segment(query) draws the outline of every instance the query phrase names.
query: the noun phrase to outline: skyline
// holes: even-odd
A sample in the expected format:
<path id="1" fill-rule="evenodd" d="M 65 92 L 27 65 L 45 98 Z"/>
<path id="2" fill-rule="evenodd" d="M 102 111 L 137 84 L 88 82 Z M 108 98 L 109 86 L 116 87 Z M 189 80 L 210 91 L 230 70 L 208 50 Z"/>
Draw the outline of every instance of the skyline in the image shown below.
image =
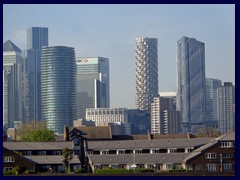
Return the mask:
<path id="1" fill-rule="evenodd" d="M 3 4 L 3 43 L 9 39 L 22 50 L 27 49 L 27 28 L 32 27 L 47 27 L 49 30 L 49 46 L 63 45 L 75 48 L 76 57 L 93 57 L 97 56 L 109 58 L 110 72 L 110 107 L 118 107 L 135 108 L 135 66 L 134 45 L 136 37 L 150 37 L 158 39 L 158 58 L 159 92 L 164 91 L 177 91 L 176 52 L 176 42 L 183 36 L 197 39 L 205 44 L 205 58 L 206 78 L 213 78 L 222 80 L 222 82 L 232 82 L 235 86 L 235 5 L 224 4 L 224 5 L 211 4 L 191 5 L 169 5 L 165 4 L 143 5 L 85 5 L 81 4 L 77 5 L 33 5 L 19 4 L 17 5 Z"/>

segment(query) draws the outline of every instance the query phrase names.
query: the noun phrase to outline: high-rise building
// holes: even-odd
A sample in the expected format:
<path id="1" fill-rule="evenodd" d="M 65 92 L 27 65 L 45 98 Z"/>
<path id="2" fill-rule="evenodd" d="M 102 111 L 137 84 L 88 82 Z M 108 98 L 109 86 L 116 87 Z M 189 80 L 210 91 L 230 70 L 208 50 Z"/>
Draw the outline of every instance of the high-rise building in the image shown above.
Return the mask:
<path id="1" fill-rule="evenodd" d="M 177 41 L 177 66 L 178 74 L 177 82 L 178 86 L 177 103 L 177 108 L 181 113 L 181 123 L 183 132 L 190 132 L 194 133 L 197 129 L 203 127 L 205 123 L 205 44 L 193 38 L 184 37 Z"/>
<path id="2" fill-rule="evenodd" d="M 222 84 L 221 80 L 210 78 L 206 78 L 206 101 L 205 99 L 206 107 L 206 123 L 213 124 L 213 122 L 217 122 L 217 88 L 221 86 Z"/>
<path id="3" fill-rule="evenodd" d="M 86 115 L 86 109 L 89 108 L 109 108 L 110 106 L 110 101 L 109 78 L 109 61 L 107 58 L 99 57 L 85 58 L 81 58 L 77 59 L 76 63 L 77 65 L 77 118 L 80 119 L 85 119 Z"/>
<path id="4" fill-rule="evenodd" d="M 219 131 L 223 133 L 226 133 L 235 131 L 235 86 L 230 82 L 224 82 L 224 85 L 220 87 L 217 88 L 217 114 Z"/>
<path id="5" fill-rule="evenodd" d="M 26 53 L 24 69 L 25 73 L 24 82 L 25 83 L 24 88 L 24 116 L 25 114 L 24 120 L 28 122 L 29 121 L 37 121 L 42 120 L 41 107 L 41 53 L 42 47 L 47 46 L 48 46 L 48 28 L 42 27 L 32 27 L 27 29 L 27 49 Z"/>
<path id="6" fill-rule="evenodd" d="M 22 56 L 21 51 L 14 43 L 9 40 L 3 44 L 3 122 L 4 132 L 6 133 L 7 128 L 13 128 L 14 121 L 21 121 L 22 119 Z"/>
<path id="7" fill-rule="evenodd" d="M 144 110 L 148 110 L 150 113 L 151 104 L 153 101 L 154 97 L 158 96 L 158 46 L 157 39 L 155 38 L 150 38 L 146 37 L 144 38 L 136 38 L 135 43 L 135 59 L 136 81 L 136 91 L 135 102 L 137 109 Z"/>
<path id="8" fill-rule="evenodd" d="M 151 134 L 165 134 L 176 133 L 177 135 L 178 129 L 178 124 L 179 119 L 177 113 L 175 109 L 174 100 L 173 98 L 165 97 L 161 97 L 159 96 L 154 98 L 154 102 L 152 103 L 151 104 Z M 174 127 L 177 130 L 173 130 L 173 125 Z M 173 115 L 174 113 L 172 112 L 175 112 L 175 115 Z"/>
<path id="9" fill-rule="evenodd" d="M 62 46 L 56 46 L 52 47 L 42 47 L 42 56 L 41 73 L 42 71 L 41 80 L 41 90 L 42 106 L 42 110 L 43 120 L 45 120 L 49 129 L 53 129 L 55 132 L 62 133 L 64 129 L 64 125 L 69 126 L 73 126 L 73 122 L 76 118 L 76 66 L 75 53 L 74 48 Z"/>

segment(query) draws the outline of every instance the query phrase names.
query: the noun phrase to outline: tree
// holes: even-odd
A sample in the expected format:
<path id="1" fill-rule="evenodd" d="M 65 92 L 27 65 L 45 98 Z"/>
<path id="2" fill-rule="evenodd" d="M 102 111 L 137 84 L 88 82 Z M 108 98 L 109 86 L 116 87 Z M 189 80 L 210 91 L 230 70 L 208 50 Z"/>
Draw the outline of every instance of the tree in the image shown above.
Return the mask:
<path id="1" fill-rule="evenodd" d="M 56 139 L 56 135 L 53 130 L 51 130 L 47 129 L 46 124 L 45 122 L 40 122 L 34 123 L 36 122 L 32 122 L 24 124 L 23 124 L 19 127 L 17 131 L 17 135 L 19 140 L 25 142 L 33 142 L 50 141 L 55 141 Z"/>
<path id="2" fill-rule="evenodd" d="M 195 136 L 199 138 L 207 137 L 211 137 L 215 138 L 220 136 L 221 135 L 223 134 L 219 131 L 218 130 L 218 129 L 210 127 L 206 127 L 208 128 L 199 128 L 196 133 Z"/>
<path id="3" fill-rule="evenodd" d="M 67 147 L 62 150 L 62 154 L 63 158 L 62 157 L 62 162 L 65 168 L 65 172 L 68 173 L 70 173 L 70 162 L 72 159 L 73 157 L 71 149 L 70 151 Z"/>

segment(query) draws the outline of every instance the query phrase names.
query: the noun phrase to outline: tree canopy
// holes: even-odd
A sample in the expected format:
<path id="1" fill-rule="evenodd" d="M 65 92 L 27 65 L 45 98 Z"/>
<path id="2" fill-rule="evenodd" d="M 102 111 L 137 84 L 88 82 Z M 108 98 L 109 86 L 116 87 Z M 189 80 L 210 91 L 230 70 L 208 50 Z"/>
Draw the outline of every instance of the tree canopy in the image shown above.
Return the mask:
<path id="1" fill-rule="evenodd" d="M 55 141 L 56 139 L 56 135 L 53 130 L 51 130 L 47 129 L 46 124 L 46 123 L 42 121 L 40 122 L 32 122 L 24 124 L 23 124 L 18 128 L 17 133 L 17 134 L 19 141 L 28 142 L 32 142 L 49 141 Z"/>

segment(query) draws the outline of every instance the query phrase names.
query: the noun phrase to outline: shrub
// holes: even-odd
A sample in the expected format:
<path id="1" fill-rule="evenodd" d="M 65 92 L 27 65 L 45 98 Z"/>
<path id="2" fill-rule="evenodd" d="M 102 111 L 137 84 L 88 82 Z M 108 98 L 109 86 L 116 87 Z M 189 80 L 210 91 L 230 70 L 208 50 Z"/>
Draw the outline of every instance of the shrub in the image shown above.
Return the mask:
<path id="1" fill-rule="evenodd" d="M 128 173 L 132 173 L 133 172 L 132 168 L 131 170 L 125 169 L 99 169 L 94 173 L 99 174 L 119 174 Z"/>
<path id="2" fill-rule="evenodd" d="M 3 174 L 4 175 L 14 175 L 15 173 L 11 170 L 6 170 L 8 171 L 4 171 Z"/>
<path id="3" fill-rule="evenodd" d="M 86 171 L 82 168 L 78 169 L 74 172 L 77 173 L 85 173 Z"/>
<path id="4" fill-rule="evenodd" d="M 141 169 L 136 169 L 136 172 L 155 172 L 153 171 L 155 170 L 151 169 L 139 168 Z"/>
<path id="5" fill-rule="evenodd" d="M 25 174 L 35 174 L 37 172 L 34 170 L 27 170 L 26 169 Z"/>

